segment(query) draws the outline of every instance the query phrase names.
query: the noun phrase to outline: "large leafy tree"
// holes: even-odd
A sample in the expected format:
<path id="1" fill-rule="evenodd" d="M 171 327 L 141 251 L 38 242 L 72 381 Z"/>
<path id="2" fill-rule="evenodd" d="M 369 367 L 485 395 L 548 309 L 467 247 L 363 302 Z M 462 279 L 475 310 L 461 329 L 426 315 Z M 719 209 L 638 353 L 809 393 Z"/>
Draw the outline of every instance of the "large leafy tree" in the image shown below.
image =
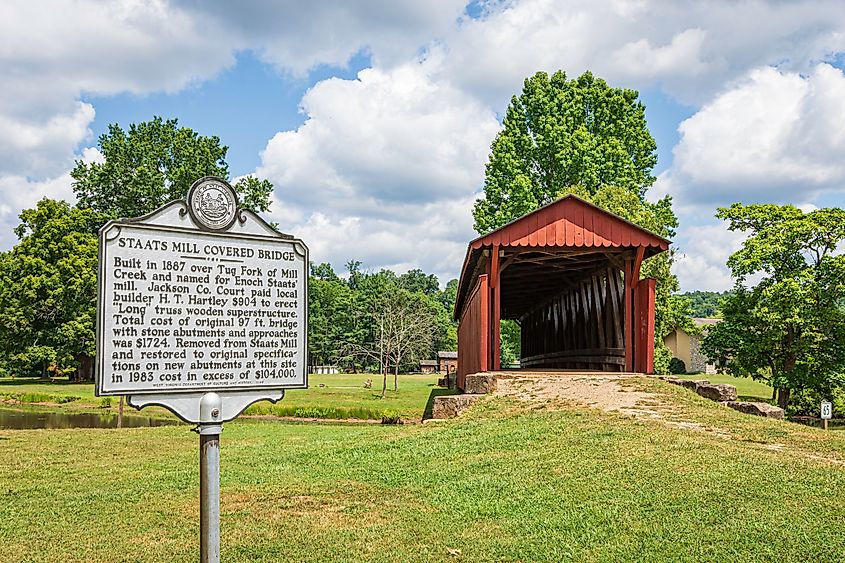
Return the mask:
<path id="1" fill-rule="evenodd" d="M 792 393 L 807 391 L 829 397 L 845 384 L 845 256 L 834 252 L 845 239 L 845 209 L 820 209 L 806 213 L 790 205 L 742 205 L 737 203 L 728 208 L 720 208 L 716 216 L 728 221 L 730 230 L 744 231 L 749 234 L 741 249 L 730 256 L 728 263 L 736 282 L 734 289 L 722 302 L 723 321 L 711 328 L 703 343 L 703 351 L 732 374 L 767 381 L 777 390 L 778 404 L 787 409 Z M 761 277 L 759 282 L 749 287 L 750 279 Z"/>
<path id="2" fill-rule="evenodd" d="M 218 136 L 202 136 L 187 127 L 179 127 L 176 119 L 165 120 L 155 116 L 151 121 L 131 124 L 126 132 L 117 124 L 109 125 L 109 132 L 99 137 L 98 146 L 105 161 L 86 163 L 78 160 L 71 174 L 79 207 L 93 209 L 110 218 L 141 216 L 173 200 L 184 198 L 191 184 L 199 178 L 211 175 L 228 179 L 228 166 L 225 159 L 228 148 L 220 144 Z M 248 175 L 234 185 L 245 206 L 256 211 L 265 211 L 269 208 L 272 183 Z"/>
<path id="3" fill-rule="evenodd" d="M 654 181 L 652 170 L 657 161 L 656 144 L 646 125 L 645 108 L 634 90 L 614 88 L 588 72 L 573 80 L 567 80 L 565 73 L 559 71 L 550 76 L 542 71 L 525 80 L 522 95 L 513 97 L 505 115 L 502 131 L 496 136 L 486 169 L 484 197 L 476 202 L 474 210 L 475 228 L 479 233 L 486 233 L 554 200 L 562 188 L 578 186 L 593 194 L 603 186 L 618 186 L 641 196 Z"/>
<path id="4" fill-rule="evenodd" d="M 65 202 L 44 198 L 32 209 L 24 210 L 20 215 L 21 223 L 15 230 L 20 240 L 12 250 L 0 255 L 0 325 L 0 344 L 6 369 L 15 372 L 24 372 L 34 369 L 46 375 L 49 365 L 64 369 L 75 367 L 75 356 L 81 353 L 91 355 L 94 351 L 94 320 L 96 312 L 96 276 L 97 246 L 96 227 L 101 220 L 93 210 L 73 208 Z"/>
<path id="5" fill-rule="evenodd" d="M 440 293 L 438 277 L 433 274 L 426 275 L 421 269 L 412 269 L 398 277 L 398 284 L 399 286 L 412 292 L 420 292 L 430 296 L 436 296 Z"/>

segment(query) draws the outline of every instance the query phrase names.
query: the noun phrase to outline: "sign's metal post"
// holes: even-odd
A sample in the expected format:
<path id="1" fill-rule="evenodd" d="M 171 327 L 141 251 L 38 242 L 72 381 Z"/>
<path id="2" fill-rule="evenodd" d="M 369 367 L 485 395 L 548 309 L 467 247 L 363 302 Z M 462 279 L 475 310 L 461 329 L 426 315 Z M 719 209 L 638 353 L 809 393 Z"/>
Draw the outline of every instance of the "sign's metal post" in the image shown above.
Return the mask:
<path id="1" fill-rule="evenodd" d="M 223 428 L 220 420 L 222 405 L 221 397 L 215 393 L 206 393 L 200 401 L 200 423 L 197 429 L 200 439 L 200 563 L 219 563 L 220 559 L 220 457 L 219 438 Z"/>

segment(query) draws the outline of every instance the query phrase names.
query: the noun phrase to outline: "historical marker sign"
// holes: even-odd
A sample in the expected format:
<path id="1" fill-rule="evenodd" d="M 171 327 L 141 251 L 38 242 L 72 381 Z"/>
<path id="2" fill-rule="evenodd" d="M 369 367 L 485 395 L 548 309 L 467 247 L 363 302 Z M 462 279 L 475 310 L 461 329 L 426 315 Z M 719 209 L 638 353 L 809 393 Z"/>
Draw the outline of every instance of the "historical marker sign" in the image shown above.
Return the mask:
<path id="1" fill-rule="evenodd" d="M 188 422 L 195 422 L 200 436 L 200 561 L 219 562 L 219 438 L 223 423 L 236 418 L 248 404 L 264 399 L 275 401 L 283 397 L 284 389 L 307 387 L 307 311 L 308 249 L 301 241 L 277 231 L 252 212 L 239 208 L 236 192 L 223 179 L 208 177 L 193 183 L 186 200 L 173 202 L 144 217 L 108 222 L 100 231 L 96 394 L 101 395 L 127 395 L 132 406 L 163 405 Z"/>
<path id="2" fill-rule="evenodd" d="M 186 202 L 176 201 L 143 218 L 110 222 L 101 229 L 99 258 L 98 357 L 97 395 L 139 395 L 300 388 L 307 387 L 306 364 L 308 251 L 302 241 L 278 233 L 250 211 L 238 209 L 235 192 L 225 181 L 206 177 L 193 185 Z"/>

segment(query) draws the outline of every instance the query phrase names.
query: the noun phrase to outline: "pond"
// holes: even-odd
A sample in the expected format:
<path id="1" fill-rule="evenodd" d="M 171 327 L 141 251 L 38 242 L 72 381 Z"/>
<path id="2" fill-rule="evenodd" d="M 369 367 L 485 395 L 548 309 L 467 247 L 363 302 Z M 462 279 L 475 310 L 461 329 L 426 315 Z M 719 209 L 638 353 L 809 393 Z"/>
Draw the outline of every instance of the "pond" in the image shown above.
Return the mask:
<path id="1" fill-rule="evenodd" d="M 118 419 L 117 414 L 105 413 L 61 413 L 30 410 L 8 409 L 0 408 L 0 429 L 55 429 L 78 428 L 116 428 Z M 180 424 L 175 420 L 123 414 L 123 428 L 166 426 Z"/>

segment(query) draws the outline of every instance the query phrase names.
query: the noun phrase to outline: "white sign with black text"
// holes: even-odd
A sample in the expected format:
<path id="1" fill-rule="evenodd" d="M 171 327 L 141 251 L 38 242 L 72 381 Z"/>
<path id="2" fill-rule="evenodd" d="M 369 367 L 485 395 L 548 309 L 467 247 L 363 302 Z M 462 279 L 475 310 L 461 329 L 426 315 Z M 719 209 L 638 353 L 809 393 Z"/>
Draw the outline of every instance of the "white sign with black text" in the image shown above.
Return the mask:
<path id="1" fill-rule="evenodd" d="M 832 419 L 832 403 L 828 401 L 822 401 L 820 407 L 820 418 L 824 420 L 828 420 Z"/>
<path id="2" fill-rule="evenodd" d="M 277 232 L 252 212 L 238 208 L 234 190 L 222 180 L 208 177 L 194 184 L 186 202 L 176 201 L 143 218 L 108 222 L 101 230 L 99 257 L 98 348 L 97 395 L 147 395 L 301 388 L 306 387 L 308 249 L 301 241 Z"/>

